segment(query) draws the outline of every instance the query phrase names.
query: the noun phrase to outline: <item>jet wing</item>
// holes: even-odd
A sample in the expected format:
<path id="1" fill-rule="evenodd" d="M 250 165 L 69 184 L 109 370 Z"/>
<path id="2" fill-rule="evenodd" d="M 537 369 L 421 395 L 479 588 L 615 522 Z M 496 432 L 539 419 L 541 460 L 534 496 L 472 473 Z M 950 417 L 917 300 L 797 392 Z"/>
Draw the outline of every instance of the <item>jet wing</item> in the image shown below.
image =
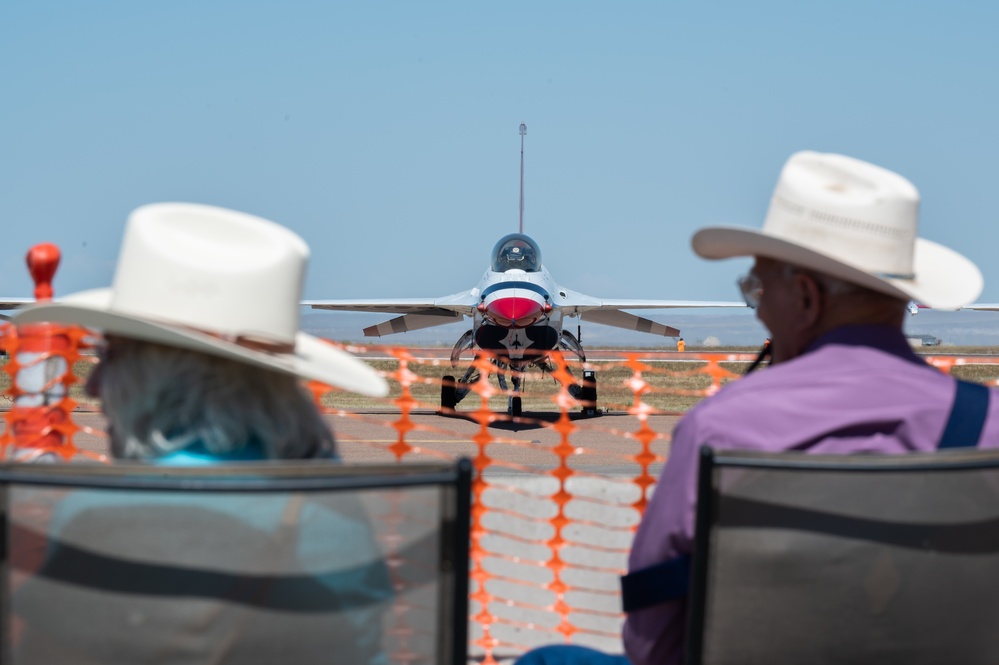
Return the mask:
<path id="1" fill-rule="evenodd" d="M 618 310 L 602 310 L 598 309 L 584 312 L 579 316 L 582 320 L 625 329 L 662 336 L 679 337 L 681 333 L 678 329 L 655 322 L 648 319 Z"/>
<path id="2" fill-rule="evenodd" d="M 35 303 L 37 301 L 33 298 L 0 298 L 0 310 L 8 310 L 15 309 L 22 306 Z"/>
<path id="3" fill-rule="evenodd" d="M 428 328 L 453 323 L 462 320 L 464 316 L 473 316 L 479 300 L 469 291 L 438 298 L 374 299 L 370 300 L 353 299 L 335 300 L 305 300 L 300 304 L 316 309 L 384 313 L 396 313 L 404 315 L 363 329 L 365 336 L 374 337 Z"/>
<path id="4" fill-rule="evenodd" d="M 678 337 L 680 333 L 679 329 L 622 311 L 630 309 L 710 308 L 746 308 L 745 302 L 729 301 L 646 300 L 599 299 L 565 289 L 560 289 L 566 296 L 559 301 L 559 307 L 569 315 L 578 315 L 582 320 L 625 329 L 663 336 Z"/>
<path id="5" fill-rule="evenodd" d="M 999 303 L 974 303 L 958 308 L 958 310 L 996 311 L 999 311 Z M 910 314 L 916 314 L 919 309 L 935 309 L 938 311 L 958 311 L 950 309 L 933 308 L 927 305 L 910 302 L 908 308 Z"/>
<path id="6" fill-rule="evenodd" d="M 34 298 L 2 298 L 0 301 L 0 310 L 11 310 L 37 302 Z M 6 315 L 0 314 L 0 320 L 5 321 L 10 320 L 10 316 Z"/>
<path id="7" fill-rule="evenodd" d="M 595 310 L 611 311 L 616 310 L 645 309 L 698 308 L 747 308 L 746 304 L 741 301 L 704 301 L 682 300 L 629 300 L 596 298 L 566 289 L 560 289 L 566 295 L 564 299 L 560 298 L 557 302 L 559 306 L 569 314 L 574 315 Z"/>
<path id="8" fill-rule="evenodd" d="M 312 300 L 303 300 L 300 304 L 317 309 L 385 313 L 414 314 L 452 317 L 456 314 L 472 316 L 479 301 L 469 290 L 459 293 L 437 298 L 370 299 Z"/>
<path id="9" fill-rule="evenodd" d="M 374 337 L 428 328 L 457 322 L 465 318 L 459 313 L 450 312 L 439 314 L 407 314 L 363 329 L 364 336 Z"/>

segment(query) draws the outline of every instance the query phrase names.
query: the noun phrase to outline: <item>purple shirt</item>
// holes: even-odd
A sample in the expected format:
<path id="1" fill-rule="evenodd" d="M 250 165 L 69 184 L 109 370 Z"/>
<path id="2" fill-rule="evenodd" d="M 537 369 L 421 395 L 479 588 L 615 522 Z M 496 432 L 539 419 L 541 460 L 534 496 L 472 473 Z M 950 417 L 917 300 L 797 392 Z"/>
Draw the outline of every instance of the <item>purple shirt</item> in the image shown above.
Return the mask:
<path id="1" fill-rule="evenodd" d="M 691 552 L 693 544 L 698 455 L 701 444 L 718 448 L 839 454 L 860 453 L 899 453 L 936 450 L 950 413 L 957 381 L 925 363 L 914 353 L 900 331 L 886 326 L 851 326 L 832 331 L 815 342 L 802 356 L 739 379 L 688 412 L 674 430 L 669 457 L 637 532 L 629 560 L 629 571 L 639 570 Z M 686 602 L 676 601 L 629 613 L 624 628 L 624 648 L 633 665 L 665 665 L 682 662 Z M 999 393 L 991 391 L 988 416 L 980 440 L 980 447 L 999 446 Z"/>

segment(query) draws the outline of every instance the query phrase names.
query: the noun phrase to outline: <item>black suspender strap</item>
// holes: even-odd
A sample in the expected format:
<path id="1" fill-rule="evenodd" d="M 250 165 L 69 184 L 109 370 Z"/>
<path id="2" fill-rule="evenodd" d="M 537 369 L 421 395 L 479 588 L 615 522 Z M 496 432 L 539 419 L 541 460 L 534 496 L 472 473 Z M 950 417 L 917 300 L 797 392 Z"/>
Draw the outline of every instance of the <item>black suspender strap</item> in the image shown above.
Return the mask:
<path id="1" fill-rule="evenodd" d="M 957 388 L 951 411 L 938 446 L 939 449 L 949 449 L 965 447 L 977 447 L 988 411 L 990 396 L 990 392 L 988 388 L 982 385 L 961 380 L 957 380 Z"/>
<path id="2" fill-rule="evenodd" d="M 689 554 L 630 573 L 621 577 L 623 611 L 631 612 L 672 600 L 684 599 L 689 593 L 691 562 Z"/>

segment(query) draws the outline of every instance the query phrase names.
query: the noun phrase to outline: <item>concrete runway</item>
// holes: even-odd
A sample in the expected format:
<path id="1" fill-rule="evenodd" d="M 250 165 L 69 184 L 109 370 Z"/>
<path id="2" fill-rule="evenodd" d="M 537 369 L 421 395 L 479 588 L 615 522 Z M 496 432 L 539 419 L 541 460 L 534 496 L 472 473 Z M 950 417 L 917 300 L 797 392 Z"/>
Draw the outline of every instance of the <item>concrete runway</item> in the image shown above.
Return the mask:
<path id="1" fill-rule="evenodd" d="M 601 475 L 628 476 L 634 470 L 625 458 L 640 451 L 640 445 L 628 436 L 641 428 L 637 417 L 618 412 L 589 418 L 576 413 L 569 415 L 577 429 L 570 434 L 570 442 L 578 451 L 573 457 L 573 466 Z M 525 413 L 519 421 L 498 420 L 486 429 L 495 440 L 490 446 L 490 455 L 505 464 L 538 468 L 550 467 L 555 456 L 549 451 L 559 444 L 562 435 L 552 427 L 558 413 Z M 398 431 L 394 426 L 399 420 L 399 412 L 380 410 L 325 415 L 336 436 L 341 457 L 348 463 L 392 462 L 396 457 L 388 448 L 398 441 Z M 477 422 L 466 417 L 442 417 L 428 410 L 411 414 L 413 428 L 404 439 L 414 450 L 406 455 L 406 459 L 414 460 L 477 455 L 477 445 L 472 441 L 481 428 Z M 81 410 L 73 414 L 74 421 L 83 428 L 75 438 L 76 447 L 99 454 L 109 454 L 108 442 L 104 436 L 105 421 L 101 413 Z M 679 416 L 652 415 L 648 419 L 648 427 L 660 435 L 669 435 Z M 652 443 L 653 453 L 663 456 L 668 448 L 664 439 L 658 439 Z M 505 472 L 515 473 L 515 466 L 510 466 Z M 657 474 L 660 464 L 653 468 Z"/>

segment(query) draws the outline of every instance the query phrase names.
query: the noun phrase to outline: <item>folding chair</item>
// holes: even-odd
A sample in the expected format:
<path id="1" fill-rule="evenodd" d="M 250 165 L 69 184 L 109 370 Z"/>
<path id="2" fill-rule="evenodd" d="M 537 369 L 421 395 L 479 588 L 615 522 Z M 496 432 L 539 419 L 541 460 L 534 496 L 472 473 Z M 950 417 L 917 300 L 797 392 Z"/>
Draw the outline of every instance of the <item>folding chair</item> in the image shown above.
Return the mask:
<path id="1" fill-rule="evenodd" d="M 312 462 L 265 462 L 206 467 L 174 467 L 132 464 L 0 465 L 4 581 L 0 611 L 0 658 L 3 663 L 272 663 L 419 663 L 457 665 L 466 661 L 471 464 L 466 459 L 455 464 L 354 466 Z"/>
<path id="2" fill-rule="evenodd" d="M 952 663 L 995 663 L 999 656 L 999 450 L 978 450 L 901 455 L 818 456 L 799 453 L 771 454 L 703 449 L 701 456 L 692 585 L 688 615 L 687 661 L 694 664 L 761 663 L 902 663 L 909 665 Z"/>

